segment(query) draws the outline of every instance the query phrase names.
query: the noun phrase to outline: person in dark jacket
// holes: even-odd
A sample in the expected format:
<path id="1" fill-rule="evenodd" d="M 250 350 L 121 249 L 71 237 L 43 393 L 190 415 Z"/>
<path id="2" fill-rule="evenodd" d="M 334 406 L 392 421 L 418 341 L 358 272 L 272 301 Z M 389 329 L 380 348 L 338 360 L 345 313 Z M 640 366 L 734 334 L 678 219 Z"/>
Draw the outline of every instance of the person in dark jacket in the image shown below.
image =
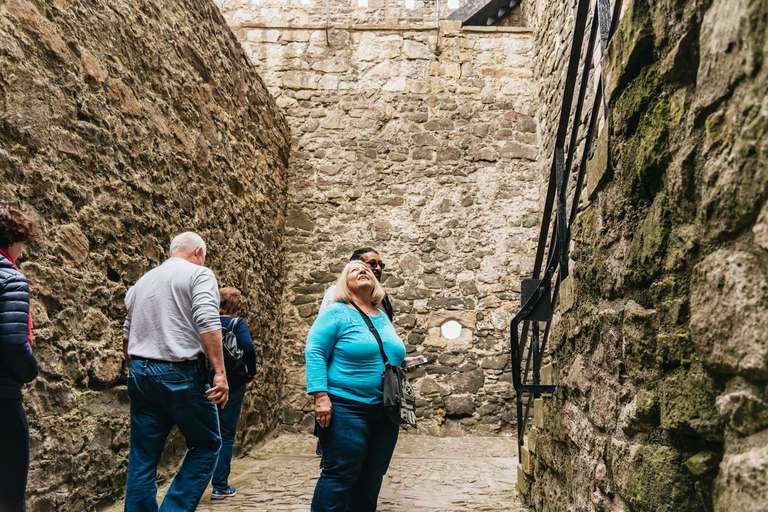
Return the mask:
<path id="1" fill-rule="evenodd" d="M 29 429 L 26 415 L 22 402 L 22 385 L 35 379 L 39 371 L 37 361 L 31 349 L 32 337 L 32 325 L 29 303 L 29 287 L 26 279 L 17 269 L 16 262 L 21 255 L 25 245 L 31 243 L 38 234 L 31 219 L 17 208 L 0 203 L 0 438 L 4 447 L 0 451 L 0 510 L 4 512 L 26 511 L 25 497 L 29 462 Z"/>
<path id="2" fill-rule="evenodd" d="M 211 500 L 222 500 L 235 495 L 237 490 L 229 485 L 228 480 L 236 435 L 247 383 L 253 382 L 256 375 L 256 354 L 247 323 L 244 319 L 237 316 L 242 306 L 243 301 L 241 292 L 235 287 L 226 287 L 219 290 L 221 322 L 222 327 L 234 332 L 238 344 L 243 350 L 242 364 L 233 371 L 226 373 L 230 391 L 229 400 L 226 408 L 217 408 L 220 426 L 222 445 L 212 479 L 213 490 L 211 496 Z"/>

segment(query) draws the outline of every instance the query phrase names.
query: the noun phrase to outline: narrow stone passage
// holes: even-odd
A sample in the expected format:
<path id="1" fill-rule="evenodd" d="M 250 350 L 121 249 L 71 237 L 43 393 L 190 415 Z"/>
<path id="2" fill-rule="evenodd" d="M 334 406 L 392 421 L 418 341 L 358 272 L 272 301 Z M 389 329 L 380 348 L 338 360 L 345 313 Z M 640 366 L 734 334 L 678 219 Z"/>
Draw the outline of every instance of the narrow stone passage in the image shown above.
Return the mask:
<path id="1" fill-rule="evenodd" d="M 441 438 L 414 434 L 401 433 L 391 466 L 382 486 L 378 510 L 382 512 L 421 511 L 463 512 L 468 511 L 519 511 L 528 510 L 519 502 L 515 491 L 517 456 L 517 448 L 512 438 L 502 436 Z M 199 504 L 197 512 L 235 512 L 308 511 L 319 470 L 319 458 L 315 454 L 315 437 L 308 435 L 284 434 L 244 457 L 234 460 L 229 483 L 238 489 L 237 496 L 221 501 L 210 501 L 210 487 Z"/>

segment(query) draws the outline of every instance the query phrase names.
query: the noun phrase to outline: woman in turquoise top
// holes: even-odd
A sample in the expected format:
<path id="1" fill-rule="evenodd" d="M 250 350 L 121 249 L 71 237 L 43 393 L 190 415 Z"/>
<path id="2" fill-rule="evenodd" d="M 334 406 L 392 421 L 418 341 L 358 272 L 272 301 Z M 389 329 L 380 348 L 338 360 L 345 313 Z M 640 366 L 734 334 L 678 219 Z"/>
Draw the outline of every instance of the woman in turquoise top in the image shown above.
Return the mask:
<path id="1" fill-rule="evenodd" d="M 378 343 L 352 302 L 368 315 L 379 333 L 390 364 L 401 365 L 405 358 L 405 347 L 386 315 L 375 307 L 384 298 L 384 290 L 365 262 L 348 263 L 340 277 L 334 297 L 335 303 L 321 311 L 309 333 L 305 350 L 307 391 L 314 396 L 317 428 L 322 451 L 321 474 L 316 486 L 311 507 L 311 512 L 375 512 L 379 491 L 397 441 L 399 427 L 390 421 L 382 407 L 382 375 L 384 365 Z"/>

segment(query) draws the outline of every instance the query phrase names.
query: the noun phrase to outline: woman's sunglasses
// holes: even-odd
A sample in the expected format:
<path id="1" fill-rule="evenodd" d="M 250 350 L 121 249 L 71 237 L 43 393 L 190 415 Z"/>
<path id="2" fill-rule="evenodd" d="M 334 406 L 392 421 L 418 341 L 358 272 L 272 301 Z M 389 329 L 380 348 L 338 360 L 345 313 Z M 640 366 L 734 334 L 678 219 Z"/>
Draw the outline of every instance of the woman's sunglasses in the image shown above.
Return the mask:
<path id="1" fill-rule="evenodd" d="M 363 262 L 366 263 L 369 267 L 374 268 L 377 266 L 381 269 L 383 270 L 385 268 L 386 264 L 383 262 L 372 260 L 371 261 L 367 261 Z"/>

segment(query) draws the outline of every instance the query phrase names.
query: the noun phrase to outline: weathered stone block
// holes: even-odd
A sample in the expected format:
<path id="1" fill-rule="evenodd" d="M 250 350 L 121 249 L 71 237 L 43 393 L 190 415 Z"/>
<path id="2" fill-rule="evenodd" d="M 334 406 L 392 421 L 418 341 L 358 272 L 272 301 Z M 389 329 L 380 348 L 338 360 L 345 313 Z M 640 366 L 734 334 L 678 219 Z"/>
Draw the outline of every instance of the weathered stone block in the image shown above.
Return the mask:
<path id="1" fill-rule="evenodd" d="M 700 109 L 709 106 L 729 92 L 742 76 L 751 74 L 760 59 L 760 50 L 744 44 L 757 34 L 750 34 L 750 24 L 744 21 L 760 9 L 759 5 L 745 0 L 721 0 L 713 3 L 706 13 L 702 22 L 699 39 L 700 55 L 697 77 L 697 87 L 696 108 Z"/>
<path id="2" fill-rule="evenodd" d="M 540 381 L 542 385 L 553 385 L 553 368 L 552 364 L 548 364 L 541 367 L 540 374 Z"/>
<path id="3" fill-rule="evenodd" d="M 693 487 L 689 472 L 682 464 L 680 452 L 669 446 L 630 444 L 613 440 L 611 447 L 611 457 L 617 491 L 631 506 L 647 510 L 684 510 L 694 512 L 700 505 L 700 501 Z M 656 489 L 664 489 L 665 493 L 659 493 Z"/>
<path id="4" fill-rule="evenodd" d="M 521 499 L 525 500 L 526 497 L 529 496 L 531 488 L 531 479 L 527 477 L 524 469 L 522 464 L 517 464 L 517 479 L 515 487 Z"/>
<path id="5" fill-rule="evenodd" d="M 421 43 L 410 40 L 405 40 L 403 43 L 402 52 L 406 59 L 431 59 L 432 54 L 426 44 Z"/>
<path id="6" fill-rule="evenodd" d="M 544 402 L 542 398 L 534 399 L 534 426 L 540 429 L 544 429 L 544 415 L 545 409 Z"/>
<path id="7" fill-rule="evenodd" d="M 662 428 L 689 434 L 694 433 L 711 441 L 722 440 L 723 432 L 723 420 L 716 410 L 715 405 L 715 398 L 718 393 L 715 381 L 706 371 L 700 363 L 694 363 L 689 369 L 679 368 L 663 380 L 660 392 L 661 415 L 660 419 Z"/>
<path id="8" fill-rule="evenodd" d="M 82 232 L 77 224 L 67 224 L 60 228 L 58 245 L 57 249 L 61 254 L 65 262 L 71 265 L 78 265 L 85 262 L 88 256 L 89 246 L 88 240 Z"/>
<path id="9" fill-rule="evenodd" d="M 482 370 L 474 370 L 472 371 L 464 372 L 457 374 L 451 376 L 450 381 L 455 393 L 468 393 L 472 394 L 477 393 L 478 390 L 483 387 L 484 381 L 484 374 Z"/>
<path id="10" fill-rule="evenodd" d="M 509 361 L 509 355 L 502 355 L 500 356 L 489 356 L 482 359 L 480 363 L 480 367 L 487 369 L 501 370 L 506 367 Z"/>
<path id="11" fill-rule="evenodd" d="M 714 511 L 719 512 L 725 512 L 734 510 L 754 512 L 759 512 L 765 508 L 765 498 L 768 494 L 768 479 L 764 478 L 768 465 L 768 429 L 745 438 L 736 439 L 726 448 L 715 483 L 714 498 Z"/>
<path id="12" fill-rule="evenodd" d="M 768 402 L 763 398 L 764 394 L 758 385 L 751 383 L 740 377 L 732 378 L 727 384 L 725 392 L 716 399 L 717 412 L 727 421 L 730 428 L 742 435 L 750 435 L 768 427 Z"/>
<path id="13" fill-rule="evenodd" d="M 415 145 L 419 146 L 438 147 L 439 143 L 437 139 L 430 133 L 417 133 L 412 136 L 412 140 Z"/>
<path id="14" fill-rule="evenodd" d="M 653 42 L 653 31 L 647 5 L 640 3 L 634 2 L 629 4 L 627 9 L 619 23 L 619 28 L 607 47 L 603 63 L 605 78 L 605 93 L 607 102 L 611 102 L 615 90 L 622 84 L 626 83 L 634 77 L 641 66 L 651 58 L 649 50 Z"/>
<path id="15" fill-rule="evenodd" d="M 445 398 L 445 409 L 447 414 L 451 416 L 466 416 L 471 415 L 474 410 L 474 402 L 471 396 L 449 396 Z"/>
<path id="16" fill-rule="evenodd" d="M 532 453 L 536 453 L 536 448 L 538 436 L 538 429 L 534 426 L 528 428 L 527 435 L 527 441 L 526 439 L 528 449 Z"/>
<path id="17" fill-rule="evenodd" d="M 521 448 L 521 466 L 525 474 L 529 475 L 533 475 L 534 471 L 534 466 L 533 457 L 529 450 L 527 446 L 523 445 Z"/>
<path id="18" fill-rule="evenodd" d="M 561 282 L 559 294 L 560 308 L 561 312 L 566 312 L 572 309 L 576 302 L 575 283 L 575 279 L 571 274 Z"/>
<path id="19" fill-rule="evenodd" d="M 714 452 L 710 450 L 704 450 L 685 461 L 685 465 L 693 475 L 698 476 L 705 474 L 717 468 L 721 458 Z"/>
<path id="20" fill-rule="evenodd" d="M 453 130 L 454 126 L 453 122 L 449 119 L 443 118 L 438 118 L 432 119 L 426 122 L 425 127 L 426 129 L 434 131 L 440 131 Z"/>
<path id="21" fill-rule="evenodd" d="M 317 89 L 320 76 L 304 71 L 287 71 L 282 77 L 281 82 L 283 87 L 291 89 Z"/>
<path id="22" fill-rule="evenodd" d="M 768 310 L 765 291 L 768 287 L 768 276 L 764 270 L 764 256 L 741 251 L 721 249 L 706 257 L 695 269 L 691 293 L 691 335 L 698 357 L 708 366 L 719 372 L 730 374 L 740 374 L 756 380 L 765 380 L 768 376 Z"/>
<path id="23" fill-rule="evenodd" d="M 666 365 L 672 365 L 689 364 L 693 361 L 695 349 L 691 340 L 690 334 L 675 334 L 659 333 L 657 336 L 656 359 L 658 363 Z"/>
<path id="24" fill-rule="evenodd" d="M 430 378 L 426 378 L 419 380 L 418 390 L 420 395 L 427 396 L 433 394 L 439 393 L 440 387 L 434 379 Z"/>
<path id="25" fill-rule="evenodd" d="M 406 77 L 402 76 L 398 76 L 390 79 L 383 85 L 382 90 L 388 92 L 402 92 L 406 90 L 407 86 L 407 81 Z"/>
<path id="26" fill-rule="evenodd" d="M 499 155 L 502 158 L 524 159 L 534 161 L 537 159 L 537 151 L 535 147 L 519 143 L 514 141 L 508 141 L 502 145 Z"/>

